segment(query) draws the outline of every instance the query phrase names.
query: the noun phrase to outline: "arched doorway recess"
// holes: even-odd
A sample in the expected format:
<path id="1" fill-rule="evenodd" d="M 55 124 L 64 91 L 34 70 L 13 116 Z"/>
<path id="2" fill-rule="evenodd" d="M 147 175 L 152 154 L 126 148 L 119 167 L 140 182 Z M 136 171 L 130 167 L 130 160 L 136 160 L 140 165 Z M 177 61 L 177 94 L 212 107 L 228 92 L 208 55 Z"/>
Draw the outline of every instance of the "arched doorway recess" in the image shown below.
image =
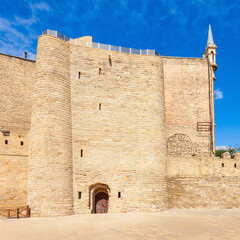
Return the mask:
<path id="1" fill-rule="evenodd" d="M 101 183 L 95 183 L 89 187 L 89 208 L 91 209 L 91 213 L 107 213 L 109 208 L 110 189 L 108 186 L 108 185 Z"/>

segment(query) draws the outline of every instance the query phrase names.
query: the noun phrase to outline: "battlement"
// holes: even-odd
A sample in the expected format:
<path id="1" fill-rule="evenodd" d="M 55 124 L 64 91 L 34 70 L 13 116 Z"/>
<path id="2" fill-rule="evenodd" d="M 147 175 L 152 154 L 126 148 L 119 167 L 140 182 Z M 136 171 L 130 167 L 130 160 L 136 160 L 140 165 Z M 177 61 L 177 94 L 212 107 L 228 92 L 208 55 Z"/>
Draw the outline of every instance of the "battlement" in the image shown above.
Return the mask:
<path id="1" fill-rule="evenodd" d="M 129 48 L 107 44 L 98 43 L 90 41 L 89 42 L 89 38 L 85 39 L 84 40 L 85 37 L 74 39 L 68 37 L 56 31 L 47 29 L 41 33 L 44 34 L 55 36 L 65 41 L 69 41 L 71 43 L 69 44 L 74 44 L 83 46 L 90 47 L 107 50 L 120 52 L 125 53 L 141 55 L 155 55 L 159 56 L 159 54 L 156 50 L 146 49 L 139 49 Z"/>
<path id="2" fill-rule="evenodd" d="M 226 160 L 227 159 L 233 159 L 240 160 L 240 152 L 237 152 L 232 155 L 231 157 L 231 154 L 228 152 L 224 152 L 221 156 L 221 158 Z"/>

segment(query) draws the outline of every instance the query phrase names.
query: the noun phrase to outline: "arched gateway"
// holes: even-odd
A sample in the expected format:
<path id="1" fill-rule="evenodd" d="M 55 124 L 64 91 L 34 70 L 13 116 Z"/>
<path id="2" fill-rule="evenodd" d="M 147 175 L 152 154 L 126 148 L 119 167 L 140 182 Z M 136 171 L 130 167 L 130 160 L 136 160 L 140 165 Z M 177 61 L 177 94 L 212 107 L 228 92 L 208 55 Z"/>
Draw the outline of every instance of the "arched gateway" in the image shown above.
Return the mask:
<path id="1" fill-rule="evenodd" d="M 89 187 L 89 208 L 91 209 L 91 213 L 107 213 L 109 208 L 109 201 L 110 193 L 110 189 L 108 186 L 108 185 L 101 183 L 97 183 L 92 185 Z"/>

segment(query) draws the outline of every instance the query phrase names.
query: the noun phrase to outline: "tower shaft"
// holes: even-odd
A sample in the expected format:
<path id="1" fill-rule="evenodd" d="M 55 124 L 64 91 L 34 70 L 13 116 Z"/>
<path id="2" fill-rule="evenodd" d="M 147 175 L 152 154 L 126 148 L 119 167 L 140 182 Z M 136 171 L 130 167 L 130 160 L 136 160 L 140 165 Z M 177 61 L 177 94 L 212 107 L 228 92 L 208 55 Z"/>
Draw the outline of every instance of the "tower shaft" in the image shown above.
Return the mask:
<path id="1" fill-rule="evenodd" d="M 68 215 L 73 213 L 73 197 L 72 156 L 72 141 L 71 118 L 71 107 L 70 60 L 69 43 L 66 42 L 56 37 L 47 35 L 39 36 L 36 66 L 36 79 L 33 97 L 33 106 L 31 124 L 31 140 L 28 173 L 28 203 L 31 207 L 33 216 L 61 216 Z"/>

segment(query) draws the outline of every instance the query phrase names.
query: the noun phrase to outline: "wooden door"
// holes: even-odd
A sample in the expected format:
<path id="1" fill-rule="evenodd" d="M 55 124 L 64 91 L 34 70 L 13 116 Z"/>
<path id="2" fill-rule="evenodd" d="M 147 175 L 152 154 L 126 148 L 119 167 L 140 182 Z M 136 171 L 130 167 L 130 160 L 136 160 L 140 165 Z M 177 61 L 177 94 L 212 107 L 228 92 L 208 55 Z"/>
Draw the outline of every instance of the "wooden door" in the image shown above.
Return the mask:
<path id="1" fill-rule="evenodd" d="M 103 192 L 100 192 L 95 195 L 95 213 L 107 213 L 108 211 L 108 194 Z"/>

